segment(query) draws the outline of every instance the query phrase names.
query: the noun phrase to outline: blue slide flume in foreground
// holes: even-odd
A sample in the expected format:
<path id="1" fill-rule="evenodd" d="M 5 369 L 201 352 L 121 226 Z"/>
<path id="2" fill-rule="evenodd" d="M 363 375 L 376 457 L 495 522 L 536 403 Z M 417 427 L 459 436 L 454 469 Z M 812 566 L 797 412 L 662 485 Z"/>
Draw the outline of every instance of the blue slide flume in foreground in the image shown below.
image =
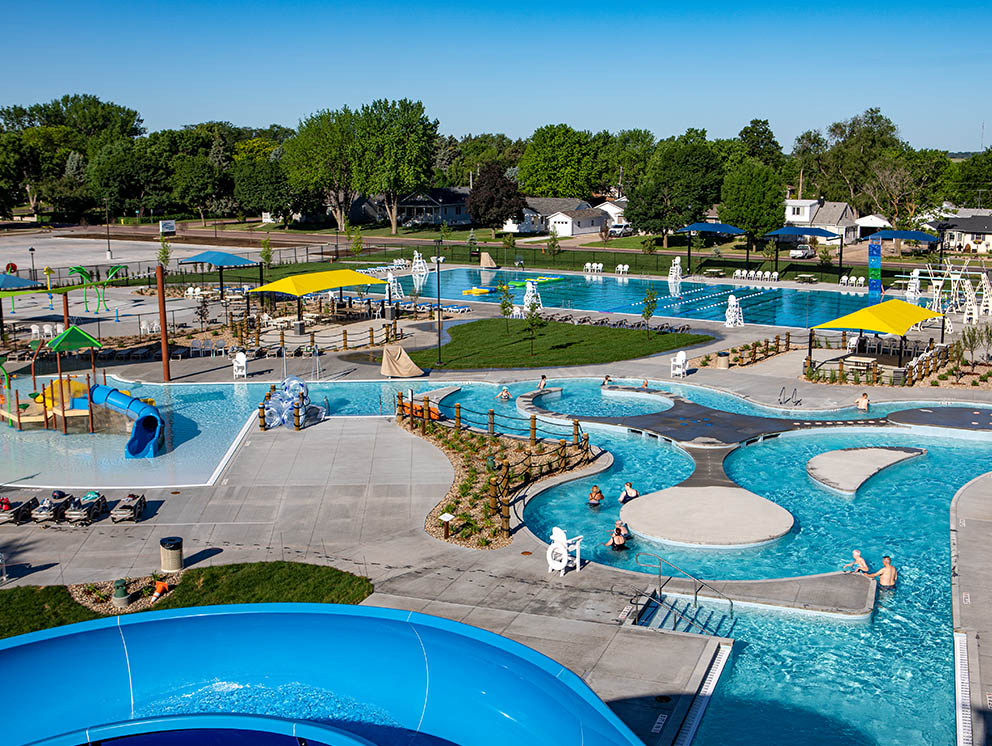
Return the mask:
<path id="1" fill-rule="evenodd" d="M 92 385 L 91 390 L 91 397 L 93 404 L 105 407 L 124 414 L 134 421 L 131 437 L 126 445 L 126 458 L 149 458 L 158 455 L 164 441 L 164 431 L 162 417 L 158 409 L 136 397 L 127 395 L 115 388 L 102 385 Z"/>

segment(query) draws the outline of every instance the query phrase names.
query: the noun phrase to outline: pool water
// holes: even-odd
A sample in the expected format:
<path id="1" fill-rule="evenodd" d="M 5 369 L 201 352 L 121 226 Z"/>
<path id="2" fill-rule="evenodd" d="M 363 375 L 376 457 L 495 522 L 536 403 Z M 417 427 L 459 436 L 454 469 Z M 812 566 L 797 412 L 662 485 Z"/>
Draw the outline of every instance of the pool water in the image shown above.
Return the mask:
<path id="1" fill-rule="evenodd" d="M 499 293 L 494 291 L 486 295 L 463 295 L 463 291 L 476 287 L 493 287 L 510 282 L 518 282 L 543 276 L 560 276 L 562 280 L 539 284 L 543 306 L 580 311 L 614 312 L 640 315 L 642 302 L 648 287 L 653 288 L 658 296 L 657 316 L 723 321 L 729 295 L 734 294 L 742 306 L 745 322 L 806 328 L 853 312 L 878 302 L 866 293 L 825 290 L 801 290 L 765 284 L 751 286 L 682 281 L 680 297 L 671 297 L 667 280 L 650 280 L 601 274 L 591 275 L 559 274 L 549 271 L 540 273 L 462 268 L 441 271 L 440 295 L 443 301 L 499 303 Z M 436 297 L 436 278 L 430 276 L 423 288 L 422 303 Z M 510 286 L 515 304 L 522 305 L 525 288 Z M 408 296 L 413 287 L 413 277 L 407 276 L 398 280 Z"/>
<path id="2" fill-rule="evenodd" d="M 736 550 L 710 550 L 676 547 L 634 538 L 630 552 L 617 554 L 601 546 L 620 512 L 615 497 L 629 478 L 642 493 L 680 482 L 689 459 L 672 446 L 631 436 L 595 433 L 595 442 L 620 456 L 608 472 L 553 488 L 529 502 L 524 520 L 539 537 L 547 537 L 555 524 L 586 537 L 582 551 L 589 559 L 636 570 L 635 550 L 651 551 L 704 578 L 755 579 L 828 572 L 840 569 L 854 548 L 861 548 L 873 569 L 880 566 L 882 554 L 890 554 L 901 575 L 896 593 L 880 592 L 876 613 L 868 623 L 737 608 L 733 665 L 724 673 L 695 744 L 739 743 L 742 733 L 754 733 L 767 743 L 950 744 L 954 742 L 952 643 L 948 517 L 949 500 L 964 483 L 987 470 L 987 440 L 960 437 L 928 436 L 878 429 L 806 431 L 738 449 L 727 458 L 726 471 L 735 482 L 789 509 L 796 518 L 795 532 L 767 546 Z M 821 488 L 805 474 L 805 462 L 825 450 L 870 445 L 922 445 L 928 455 L 888 468 L 867 482 L 855 497 L 845 497 Z M 599 509 L 591 509 L 584 503 L 591 484 L 598 483 L 608 498 Z"/>

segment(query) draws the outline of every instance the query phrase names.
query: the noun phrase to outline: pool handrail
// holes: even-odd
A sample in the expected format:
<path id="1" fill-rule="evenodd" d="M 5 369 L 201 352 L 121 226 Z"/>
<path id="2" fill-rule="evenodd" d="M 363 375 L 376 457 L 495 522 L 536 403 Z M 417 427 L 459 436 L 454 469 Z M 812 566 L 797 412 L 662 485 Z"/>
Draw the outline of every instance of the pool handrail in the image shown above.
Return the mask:
<path id="1" fill-rule="evenodd" d="M 734 617 L 734 606 L 731 598 L 707 582 L 692 575 L 680 567 L 656 554 L 649 552 L 638 552 L 635 556 L 635 561 L 639 566 L 656 569 L 658 573 L 658 591 L 660 596 L 662 585 L 662 563 L 667 564 L 694 582 L 693 591 L 693 604 L 698 606 L 698 592 L 700 588 L 706 587 L 729 603 L 730 617 Z M 652 557 L 657 561 L 652 563 L 643 562 L 641 557 Z"/>

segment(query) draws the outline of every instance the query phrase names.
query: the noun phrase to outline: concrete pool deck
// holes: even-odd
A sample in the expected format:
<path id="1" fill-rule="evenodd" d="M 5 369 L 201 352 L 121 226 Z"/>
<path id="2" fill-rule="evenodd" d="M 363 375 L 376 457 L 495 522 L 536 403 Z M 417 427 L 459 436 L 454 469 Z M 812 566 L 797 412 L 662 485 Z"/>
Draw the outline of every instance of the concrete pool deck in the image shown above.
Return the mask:
<path id="1" fill-rule="evenodd" d="M 888 467 L 927 454 L 926 448 L 890 447 L 849 448 L 830 451 L 818 455 L 808 461 L 806 467 L 807 474 L 815 481 L 831 490 L 853 496 L 867 480 Z"/>

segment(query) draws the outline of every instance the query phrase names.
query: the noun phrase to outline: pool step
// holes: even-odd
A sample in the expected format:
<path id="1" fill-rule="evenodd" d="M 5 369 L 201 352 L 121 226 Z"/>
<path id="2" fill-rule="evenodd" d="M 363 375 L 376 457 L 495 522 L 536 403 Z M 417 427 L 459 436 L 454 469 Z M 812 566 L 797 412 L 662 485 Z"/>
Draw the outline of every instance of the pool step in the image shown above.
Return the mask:
<path id="1" fill-rule="evenodd" d="M 693 604 L 691 599 L 662 594 L 652 593 L 635 622 L 639 625 L 661 630 L 683 632 L 708 636 L 731 637 L 736 620 L 722 608 L 716 605 Z"/>

